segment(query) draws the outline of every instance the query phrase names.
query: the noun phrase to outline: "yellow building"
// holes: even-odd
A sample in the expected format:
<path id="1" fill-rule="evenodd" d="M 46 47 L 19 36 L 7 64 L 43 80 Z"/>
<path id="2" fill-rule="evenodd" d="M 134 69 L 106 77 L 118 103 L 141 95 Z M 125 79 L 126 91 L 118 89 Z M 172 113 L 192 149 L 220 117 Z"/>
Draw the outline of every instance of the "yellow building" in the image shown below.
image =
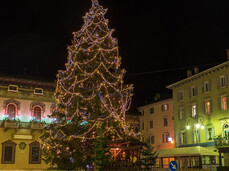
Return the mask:
<path id="1" fill-rule="evenodd" d="M 45 82 L 14 78 L 4 77 L 0 77 L 0 141 L 1 145 L 0 152 L 1 153 L 0 158 L 1 163 L 0 166 L 0 170 L 29 169 L 44 169 L 48 167 L 41 159 L 41 154 L 40 145 L 37 138 L 41 135 L 43 129 L 46 124 L 52 121 L 48 116 L 51 112 L 55 105 L 55 102 L 53 94 L 55 86 L 54 83 Z"/>
<path id="2" fill-rule="evenodd" d="M 207 168 L 208 166 L 217 164 L 216 154 L 212 151 L 215 150 L 215 138 L 222 136 L 225 142 L 228 140 L 229 132 L 229 118 L 228 114 L 229 104 L 229 89 L 228 85 L 229 63 L 228 61 L 221 64 L 198 73 L 198 68 L 194 68 L 194 75 L 191 75 L 191 71 L 189 71 L 189 77 L 166 87 L 173 91 L 174 113 L 174 129 L 177 148 L 182 148 L 200 146 L 210 151 L 208 156 L 200 154 L 195 156 L 188 154 L 179 161 L 180 167 L 200 167 Z M 229 153 L 224 153 L 223 165 L 229 165 Z M 183 156 L 186 154 L 178 154 Z"/>

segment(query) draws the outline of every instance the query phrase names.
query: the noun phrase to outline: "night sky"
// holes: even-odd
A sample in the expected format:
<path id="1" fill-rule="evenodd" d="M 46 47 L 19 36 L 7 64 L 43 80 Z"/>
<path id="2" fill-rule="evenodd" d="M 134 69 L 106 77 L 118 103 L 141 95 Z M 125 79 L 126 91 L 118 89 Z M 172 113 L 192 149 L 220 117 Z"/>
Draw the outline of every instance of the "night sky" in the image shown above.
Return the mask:
<path id="1" fill-rule="evenodd" d="M 105 8 L 109 8 L 105 17 L 109 20 L 109 27 L 115 29 L 113 36 L 119 40 L 120 55 L 122 56 L 122 67 L 128 71 L 125 77 L 125 83 L 133 83 L 135 88 L 134 92 L 133 105 L 136 107 L 145 103 L 152 101 L 156 92 L 163 94 L 170 94 L 170 90 L 166 90 L 165 86 L 180 80 L 186 77 L 186 70 L 197 66 L 202 70 L 226 61 L 227 60 L 226 49 L 229 48 L 229 0 L 217 0 L 182 0 L 184 1 L 175 0 L 99 0 L 100 4 Z M 67 59 L 67 46 L 70 45 L 73 37 L 72 32 L 78 31 L 84 22 L 82 18 L 92 5 L 90 0 L 11 0 L 2 2 L 1 1 L 0 12 L 0 75 L 23 75 L 26 67 L 27 78 L 40 78 L 54 81 L 58 70 L 64 68 L 64 64 Z"/>

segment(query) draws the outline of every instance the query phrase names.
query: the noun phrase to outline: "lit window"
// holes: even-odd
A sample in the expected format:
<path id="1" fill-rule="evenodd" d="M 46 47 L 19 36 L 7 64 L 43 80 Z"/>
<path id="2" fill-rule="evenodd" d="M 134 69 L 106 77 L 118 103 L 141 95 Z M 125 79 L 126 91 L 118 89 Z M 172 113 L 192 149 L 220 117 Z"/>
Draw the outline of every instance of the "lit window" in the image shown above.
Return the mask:
<path id="1" fill-rule="evenodd" d="M 153 114 L 154 112 L 154 108 L 152 108 L 154 107 L 150 108 L 150 114 Z"/>
<path id="2" fill-rule="evenodd" d="M 227 110 L 228 108 L 227 103 L 228 105 L 227 98 L 228 97 L 224 96 L 220 98 L 221 108 L 221 110 Z"/>
<path id="3" fill-rule="evenodd" d="M 33 119 L 34 120 L 38 122 L 42 121 L 41 120 L 41 107 L 37 106 L 35 106 L 33 110 L 33 117 L 32 115 Z"/>
<path id="4" fill-rule="evenodd" d="M 183 106 L 179 108 L 179 119 L 181 120 L 185 118 L 185 110 L 184 106 Z"/>
<path id="5" fill-rule="evenodd" d="M 192 107 L 192 117 L 195 117 L 197 114 L 197 105 L 195 104 L 193 105 L 192 105 L 191 109 Z"/>
<path id="6" fill-rule="evenodd" d="M 211 101 L 206 101 L 205 104 L 205 112 L 206 114 L 210 114 L 211 112 Z"/>
<path id="7" fill-rule="evenodd" d="M 8 91 L 18 92 L 18 86 L 16 85 L 9 85 L 8 87 Z"/>
<path id="8" fill-rule="evenodd" d="M 13 104 L 8 104 L 7 109 L 7 114 L 10 120 L 15 120 L 16 114 L 16 106 Z"/>
<path id="9" fill-rule="evenodd" d="M 150 121 L 150 128 L 153 128 L 153 121 Z"/>
<path id="10" fill-rule="evenodd" d="M 14 164 L 15 162 L 15 151 L 16 143 L 13 143 L 15 142 L 8 140 L 10 141 L 7 141 L 3 143 L 2 144 L 2 164 Z"/>
<path id="11" fill-rule="evenodd" d="M 167 111 L 169 109 L 169 105 L 167 104 L 165 104 L 161 106 L 162 110 L 163 111 Z"/>
<path id="12" fill-rule="evenodd" d="M 41 152 L 40 145 L 39 143 L 35 141 L 36 142 L 31 143 L 30 146 L 30 150 L 29 154 L 30 152 L 29 163 L 32 164 L 40 164 L 41 162 Z"/>
<path id="13" fill-rule="evenodd" d="M 34 94 L 37 94 L 42 95 L 43 93 L 43 89 L 41 88 L 35 88 L 34 90 Z"/>
<path id="14" fill-rule="evenodd" d="M 164 118 L 164 126 L 168 126 L 168 119 L 166 118 Z"/>

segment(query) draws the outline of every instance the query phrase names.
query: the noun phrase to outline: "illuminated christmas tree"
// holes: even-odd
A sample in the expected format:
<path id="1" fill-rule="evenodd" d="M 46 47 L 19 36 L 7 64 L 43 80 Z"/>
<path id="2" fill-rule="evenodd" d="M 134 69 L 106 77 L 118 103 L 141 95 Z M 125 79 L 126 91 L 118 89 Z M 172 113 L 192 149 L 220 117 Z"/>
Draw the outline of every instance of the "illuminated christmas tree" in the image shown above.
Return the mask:
<path id="1" fill-rule="evenodd" d="M 102 135 L 108 137 L 109 140 L 115 140 L 122 139 L 129 134 L 128 127 L 125 122 L 125 112 L 129 109 L 133 89 L 132 85 L 124 85 L 123 80 L 125 70 L 120 68 L 121 62 L 121 58 L 119 55 L 118 40 L 112 37 L 114 30 L 108 28 L 108 21 L 104 17 L 107 10 L 100 6 L 97 0 L 92 0 L 92 6 L 88 13 L 83 17 L 84 23 L 80 31 L 73 33 L 74 37 L 71 46 L 68 47 L 68 58 L 65 70 L 59 70 L 57 77 L 57 84 L 55 93 L 57 105 L 51 117 L 57 119 L 46 130 L 41 138 L 44 151 L 45 160 L 55 165 L 61 160 L 63 156 L 70 160 L 64 164 L 70 163 L 74 169 L 76 166 L 73 150 L 78 152 L 86 160 L 84 153 L 89 153 L 84 150 L 89 149 L 89 147 L 98 135 L 97 130 L 98 127 L 103 130 Z M 81 146 L 80 150 L 75 148 Z M 49 157 L 51 154 L 52 158 Z"/>

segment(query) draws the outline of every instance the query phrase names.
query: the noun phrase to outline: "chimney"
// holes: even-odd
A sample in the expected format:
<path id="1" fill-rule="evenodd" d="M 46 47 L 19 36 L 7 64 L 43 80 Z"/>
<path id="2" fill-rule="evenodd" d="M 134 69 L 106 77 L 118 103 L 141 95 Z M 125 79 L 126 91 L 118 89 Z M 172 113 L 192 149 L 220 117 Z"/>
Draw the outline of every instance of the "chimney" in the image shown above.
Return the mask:
<path id="1" fill-rule="evenodd" d="M 192 70 L 188 69 L 190 70 L 187 70 L 187 77 L 191 77 L 192 75 Z"/>
<path id="2" fill-rule="evenodd" d="M 229 49 L 227 49 L 227 59 L 229 62 Z"/>
<path id="3" fill-rule="evenodd" d="M 161 97 L 160 93 L 156 93 L 156 94 L 154 98 L 155 101 L 159 100 Z"/>
<path id="4" fill-rule="evenodd" d="M 195 67 L 194 70 L 194 74 L 197 74 L 199 72 L 199 68 L 197 67 Z"/>

